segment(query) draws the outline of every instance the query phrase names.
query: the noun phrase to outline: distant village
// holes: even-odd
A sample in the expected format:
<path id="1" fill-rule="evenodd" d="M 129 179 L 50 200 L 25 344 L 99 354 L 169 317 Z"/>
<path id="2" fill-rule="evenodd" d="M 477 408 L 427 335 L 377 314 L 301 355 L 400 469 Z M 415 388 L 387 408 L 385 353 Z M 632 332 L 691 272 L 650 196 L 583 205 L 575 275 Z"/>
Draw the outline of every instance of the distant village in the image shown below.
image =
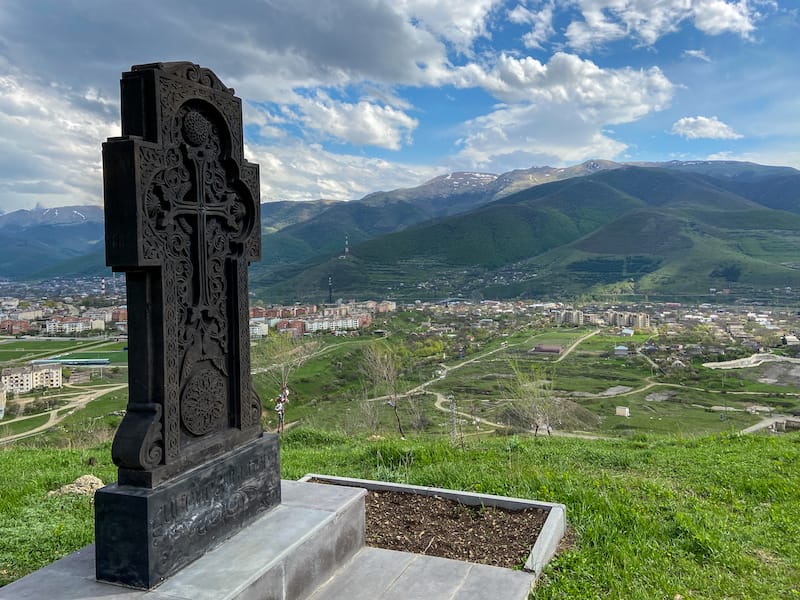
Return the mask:
<path id="1" fill-rule="evenodd" d="M 466 326 L 472 331 L 482 330 L 504 336 L 510 329 L 533 323 L 561 327 L 591 326 L 612 328 L 622 339 L 610 352 L 623 357 L 630 352 L 654 353 L 667 350 L 678 352 L 680 360 L 702 355 L 729 355 L 734 348 L 739 352 L 758 352 L 770 347 L 796 347 L 800 354 L 800 319 L 796 311 L 785 308 L 703 304 L 690 307 L 679 303 L 645 303 L 634 305 L 609 305 L 591 304 L 579 306 L 558 302 L 470 300 L 453 298 L 435 302 L 398 303 L 394 301 L 338 301 L 326 304 L 262 305 L 255 303 L 250 307 L 250 338 L 257 341 L 273 332 L 291 335 L 358 335 L 368 329 L 378 335 L 391 315 L 399 311 L 423 314 L 417 322 L 426 336 L 455 336 L 454 332 Z M 89 291 L 72 290 L 73 296 L 45 297 L 36 295 L 0 297 L 0 336 L 56 338 L 103 336 L 123 340 L 127 338 L 128 312 L 123 297 L 100 281 L 92 281 Z M 2 370 L 0 393 L 25 393 L 35 389 L 60 387 L 62 383 L 60 366 L 41 365 L 10 366 Z M 635 347 L 623 339 L 639 333 L 649 333 L 648 341 Z M 702 332 L 702 342 L 682 343 L 681 336 L 687 331 Z M 537 352 L 561 353 L 559 346 L 537 346 Z"/>

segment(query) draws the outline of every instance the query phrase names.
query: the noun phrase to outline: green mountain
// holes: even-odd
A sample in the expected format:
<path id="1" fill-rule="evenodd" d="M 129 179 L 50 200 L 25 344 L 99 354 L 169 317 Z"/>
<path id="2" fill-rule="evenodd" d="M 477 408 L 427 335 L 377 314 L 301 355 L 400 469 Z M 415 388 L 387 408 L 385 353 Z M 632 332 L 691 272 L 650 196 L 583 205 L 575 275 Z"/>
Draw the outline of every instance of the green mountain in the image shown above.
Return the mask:
<path id="1" fill-rule="evenodd" d="M 263 262 L 251 266 L 252 289 L 269 301 L 327 299 L 329 276 L 337 296 L 391 296 L 399 298 L 438 298 L 455 295 L 512 297 L 636 291 L 651 294 L 708 293 L 709 288 L 730 289 L 736 294 L 749 295 L 772 288 L 799 287 L 797 221 L 800 210 L 800 172 L 794 169 L 728 161 L 695 161 L 628 165 L 606 161 L 590 161 L 567 168 L 537 167 L 498 175 L 483 173 L 456 173 L 440 176 L 416 187 L 373 193 L 354 201 L 273 202 L 262 205 Z M 97 207 L 67 207 L 60 209 L 21 211 L 0 216 L 0 245 L 13 250 L 0 260 L 0 276 L 31 278 L 105 273 L 102 224 Z M 351 253 L 343 259 L 346 239 Z"/>
<path id="2" fill-rule="evenodd" d="M 528 188 L 457 216 L 441 218 L 354 245 L 349 259 L 331 258 L 310 263 L 279 280 L 254 282 L 261 295 L 270 300 L 322 299 L 326 295 L 328 275 L 332 275 L 336 296 L 393 296 L 399 298 L 438 298 L 461 294 L 494 297 L 556 296 L 585 293 L 630 292 L 653 294 L 707 294 L 710 288 L 729 289 L 735 294 L 748 295 L 786 286 L 800 287 L 800 214 L 770 207 L 770 201 L 735 193 L 734 179 L 739 178 L 737 186 L 750 182 L 768 188 L 796 175 L 780 170 L 773 172 L 725 164 L 710 175 L 688 168 L 618 167 L 589 175 Z"/>

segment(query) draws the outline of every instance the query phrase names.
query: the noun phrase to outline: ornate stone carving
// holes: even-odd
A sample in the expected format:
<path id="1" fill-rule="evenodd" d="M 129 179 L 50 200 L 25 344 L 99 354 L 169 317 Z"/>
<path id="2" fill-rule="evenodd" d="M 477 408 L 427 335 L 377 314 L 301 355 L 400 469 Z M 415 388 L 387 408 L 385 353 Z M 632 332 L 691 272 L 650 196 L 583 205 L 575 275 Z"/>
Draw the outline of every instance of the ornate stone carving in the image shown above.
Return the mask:
<path id="1" fill-rule="evenodd" d="M 120 469 L 120 481 L 151 487 L 206 459 L 210 452 L 221 452 L 260 434 L 260 401 L 250 383 L 247 266 L 250 261 L 260 259 L 259 168 L 243 159 L 241 101 L 211 71 L 190 63 L 155 63 L 134 67 L 122 77 L 123 130 L 128 136 L 110 139 L 104 146 L 104 161 L 108 263 L 117 270 L 128 271 L 131 384 L 130 409 L 114 442 L 113 456 Z M 155 404 L 159 407 L 157 419 L 152 410 L 144 420 L 136 406 Z M 160 453 L 142 450 L 156 438 Z"/>
<path id="2" fill-rule="evenodd" d="M 261 402 L 251 384 L 247 271 L 249 262 L 260 259 L 259 168 L 243 159 L 241 101 L 212 72 L 191 63 L 156 63 L 134 67 L 122 78 L 122 137 L 110 139 L 103 147 L 107 261 L 115 270 L 127 272 L 129 328 L 129 404 L 112 446 L 112 456 L 119 469 L 118 483 L 100 489 L 95 496 L 95 565 L 98 579 L 138 588 L 151 588 L 280 502 L 279 438 L 261 431 Z"/>

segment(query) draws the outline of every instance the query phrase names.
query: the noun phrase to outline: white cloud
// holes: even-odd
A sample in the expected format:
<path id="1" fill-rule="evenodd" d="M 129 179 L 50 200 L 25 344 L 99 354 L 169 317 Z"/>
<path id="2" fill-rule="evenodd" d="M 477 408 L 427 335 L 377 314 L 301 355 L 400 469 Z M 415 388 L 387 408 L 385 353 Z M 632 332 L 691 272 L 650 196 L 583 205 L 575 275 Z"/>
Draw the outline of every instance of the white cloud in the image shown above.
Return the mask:
<path id="1" fill-rule="evenodd" d="M 435 169 L 325 151 L 312 143 L 333 141 L 405 151 L 425 125 L 425 135 L 445 137 L 437 123 L 439 104 L 427 114 L 421 97 L 452 94 L 457 104 L 464 98 L 446 86 L 482 89 L 503 105 L 486 108 L 484 94 L 472 93 L 454 113 L 465 119 L 456 161 L 470 168 L 485 164 L 495 171 L 547 161 L 561 163 L 596 156 L 612 157 L 626 147 L 608 128 L 638 120 L 669 105 L 676 88 L 659 68 L 610 68 L 562 51 L 540 61 L 515 52 L 520 48 L 500 46 L 508 37 L 499 34 L 509 21 L 525 30 L 522 44 L 538 49 L 565 33 L 567 43 L 582 51 L 626 37 L 647 45 L 691 22 L 700 33 L 753 36 L 762 6 L 771 6 L 768 0 L 463 0 L 227 0 L 141 0 L 131 3 L 102 0 L 2 0 L 0 26 L 0 208 L 34 204 L 33 196 L 48 205 L 101 201 L 100 142 L 118 134 L 118 75 L 132 64 L 188 58 L 212 69 L 243 98 L 250 148 L 263 159 L 264 193 L 273 199 L 356 198 L 376 189 L 416 184 L 435 173 Z M 769 96 L 790 97 L 781 113 L 771 108 L 741 124 L 749 138 L 770 130 L 774 122 L 790 129 L 792 112 L 794 96 L 783 90 Z M 770 82 L 796 81 L 763 60 L 761 93 Z M 685 57 L 708 61 L 703 50 L 687 50 Z M 714 66 L 722 69 L 723 53 L 716 53 Z M 619 54 L 608 60 L 621 65 L 627 56 Z M 576 11 L 580 14 L 572 23 L 561 23 Z M 279 147 L 268 149 L 260 145 L 269 141 Z"/>
<path id="2" fill-rule="evenodd" d="M 704 62 L 710 63 L 712 61 L 705 52 L 705 51 L 701 49 L 699 50 L 685 50 L 682 55 L 685 57 L 697 59 Z"/>
<path id="3" fill-rule="evenodd" d="M 488 23 L 492 10 L 497 6 L 502 4 L 502 0 L 396 0 L 390 4 L 409 18 L 418 22 L 423 28 L 453 44 L 457 50 L 463 53 L 469 53 L 472 44 L 476 38 L 488 36 Z"/>
<path id="4" fill-rule="evenodd" d="M 314 200 L 320 198 L 338 200 L 353 200 L 375 191 L 414 186 L 444 172 L 444 168 L 399 163 L 373 158 L 348 154 L 337 154 L 326 151 L 319 145 L 307 145 L 295 140 L 272 146 L 248 144 L 244 150 L 248 160 L 261 164 L 261 202 L 281 200 Z"/>
<path id="5" fill-rule="evenodd" d="M 301 120 L 305 128 L 318 131 L 337 140 L 357 145 L 367 145 L 396 150 L 403 144 L 411 141 L 411 133 L 419 123 L 405 113 L 390 106 L 376 104 L 364 101 L 353 103 L 336 102 L 320 91 L 314 98 L 304 99 L 297 103 L 302 115 Z"/>
<path id="6" fill-rule="evenodd" d="M 89 89 L 75 90 L 58 85 L 43 85 L 17 72 L 0 77 L 0 198 L 2 209 L 7 212 L 21 208 L 28 208 L 36 203 L 46 206 L 73 204 L 98 204 L 102 202 L 101 189 L 101 142 L 108 137 L 119 134 L 119 125 L 109 113 L 95 111 L 81 106 L 81 100 L 88 97 L 91 104 L 97 104 L 97 92 Z"/>
<path id="7" fill-rule="evenodd" d="M 625 69 L 602 69 L 592 62 L 570 54 L 556 53 L 546 65 L 529 57 L 521 59 L 503 55 L 493 69 L 487 72 L 472 69 L 463 71 L 476 82 L 499 98 L 512 104 L 499 107 L 489 114 L 467 122 L 460 157 L 472 161 L 475 167 L 501 166 L 506 169 L 529 165 L 535 158 L 540 165 L 542 158 L 558 164 L 597 156 L 612 157 L 623 151 L 626 145 L 613 139 L 603 131 L 609 125 L 628 123 L 666 107 L 672 98 L 675 87 L 657 67 L 646 70 Z"/>
<path id="8" fill-rule="evenodd" d="M 715 116 L 710 117 L 700 116 L 694 117 L 684 117 L 675 122 L 672 127 L 671 133 L 682 136 L 687 139 L 741 139 L 743 136 L 737 133 L 728 125 L 721 121 Z"/>
<path id="9" fill-rule="evenodd" d="M 554 0 L 549 0 L 540 4 L 537 10 L 531 10 L 524 6 L 519 4 L 508 12 L 508 18 L 513 23 L 531 25 L 531 30 L 525 34 L 522 39 L 526 48 L 533 48 L 542 49 L 544 43 L 548 41 L 556 32 L 553 26 L 554 6 Z"/>
<path id="10" fill-rule="evenodd" d="M 735 33 L 746 38 L 755 30 L 755 21 L 759 15 L 749 6 L 747 0 L 739 0 L 735 2 L 729 2 L 725 0 L 696 0 L 693 9 L 693 19 L 695 27 L 706 34 L 715 35 L 727 32 Z"/>
<path id="11" fill-rule="evenodd" d="M 625 150 L 626 145 L 609 137 L 602 132 L 600 124 L 576 117 L 574 112 L 555 105 L 503 107 L 467 123 L 467 136 L 462 140 L 463 148 L 458 157 L 466 167 L 498 172 L 535 165 L 559 165 L 579 161 L 593 157 L 613 157 Z"/>
<path id="12" fill-rule="evenodd" d="M 676 31 L 684 21 L 691 21 L 697 30 L 710 35 L 733 33 L 747 39 L 755 29 L 755 23 L 761 17 L 752 4 L 744 0 L 661 0 L 657 2 L 650 0 L 577 0 L 577 5 L 583 17 L 582 21 L 572 21 L 567 28 L 566 33 L 570 46 L 578 50 L 588 50 L 615 40 L 632 37 L 644 45 L 652 45 L 663 36 Z"/>

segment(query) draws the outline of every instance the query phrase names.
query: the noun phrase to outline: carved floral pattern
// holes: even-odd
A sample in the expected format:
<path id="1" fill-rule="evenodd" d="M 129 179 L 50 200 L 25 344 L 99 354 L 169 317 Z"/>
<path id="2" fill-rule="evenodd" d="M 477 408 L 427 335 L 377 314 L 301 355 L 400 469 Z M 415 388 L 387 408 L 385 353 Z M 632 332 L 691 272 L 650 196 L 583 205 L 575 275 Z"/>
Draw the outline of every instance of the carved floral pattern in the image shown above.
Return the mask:
<path id="1" fill-rule="evenodd" d="M 255 428 L 260 422 L 260 400 L 253 389 L 249 370 L 247 262 L 260 258 L 258 167 L 244 160 L 241 102 L 211 71 L 190 63 L 156 63 L 132 68 L 132 72 L 156 71 L 155 84 L 157 92 L 145 100 L 155 101 L 144 139 L 131 136 L 120 142 L 119 148 L 134 148 L 134 172 L 130 183 L 136 186 L 136 237 L 139 265 L 124 262 L 114 266 L 122 269 L 159 268 L 147 276 L 155 282 L 148 302 L 156 303 L 161 295 L 161 306 L 139 322 L 157 330 L 153 369 L 159 372 L 137 401 L 160 403 L 162 410 L 140 426 L 136 434 L 127 436 L 124 466 L 133 469 L 151 469 L 169 463 L 192 464 L 182 454 L 190 450 L 194 439 L 232 428 Z M 134 86 L 125 88 L 133 93 L 143 88 Z M 198 460 L 204 445 L 197 445 Z"/>
<path id="2" fill-rule="evenodd" d="M 143 252 L 146 259 L 160 261 L 163 271 L 166 330 L 165 349 L 167 368 L 165 375 L 167 410 L 167 456 L 175 456 L 179 449 L 179 420 L 190 434 L 199 436 L 224 428 L 230 401 L 222 376 L 228 376 L 228 331 L 231 318 L 240 319 L 242 315 L 238 305 L 235 315 L 228 315 L 227 295 L 230 282 L 236 285 L 247 272 L 237 268 L 230 274 L 228 266 L 230 260 L 246 264 L 244 243 L 251 235 L 255 220 L 250 199 L 242 195 L 248 189 L 236 184 L 233 171 L 226 163 L 229 147 L 224 120 L 207 104 L 195 101 L 183 104 L 172 118 L 163 120 L 170 126 L 163 132 L 165 149 L 161 153 L 142 147 L 139 162 L 150 175 L 143 206 L 145 234 Z M 207 366 L 198 372 L 199 363 Z"/>
<path id="3" fill-rule="evenodd" d="M 193 434 L 199 436 L 221 427 L 225 414 L 225 405 L 224 400 L 227 394 L 226 386 L 224 381 L 218 372 L 212 369 L 205 369 L 194 375 L 186 385 L 181 407 L 183 424 Z"/>

